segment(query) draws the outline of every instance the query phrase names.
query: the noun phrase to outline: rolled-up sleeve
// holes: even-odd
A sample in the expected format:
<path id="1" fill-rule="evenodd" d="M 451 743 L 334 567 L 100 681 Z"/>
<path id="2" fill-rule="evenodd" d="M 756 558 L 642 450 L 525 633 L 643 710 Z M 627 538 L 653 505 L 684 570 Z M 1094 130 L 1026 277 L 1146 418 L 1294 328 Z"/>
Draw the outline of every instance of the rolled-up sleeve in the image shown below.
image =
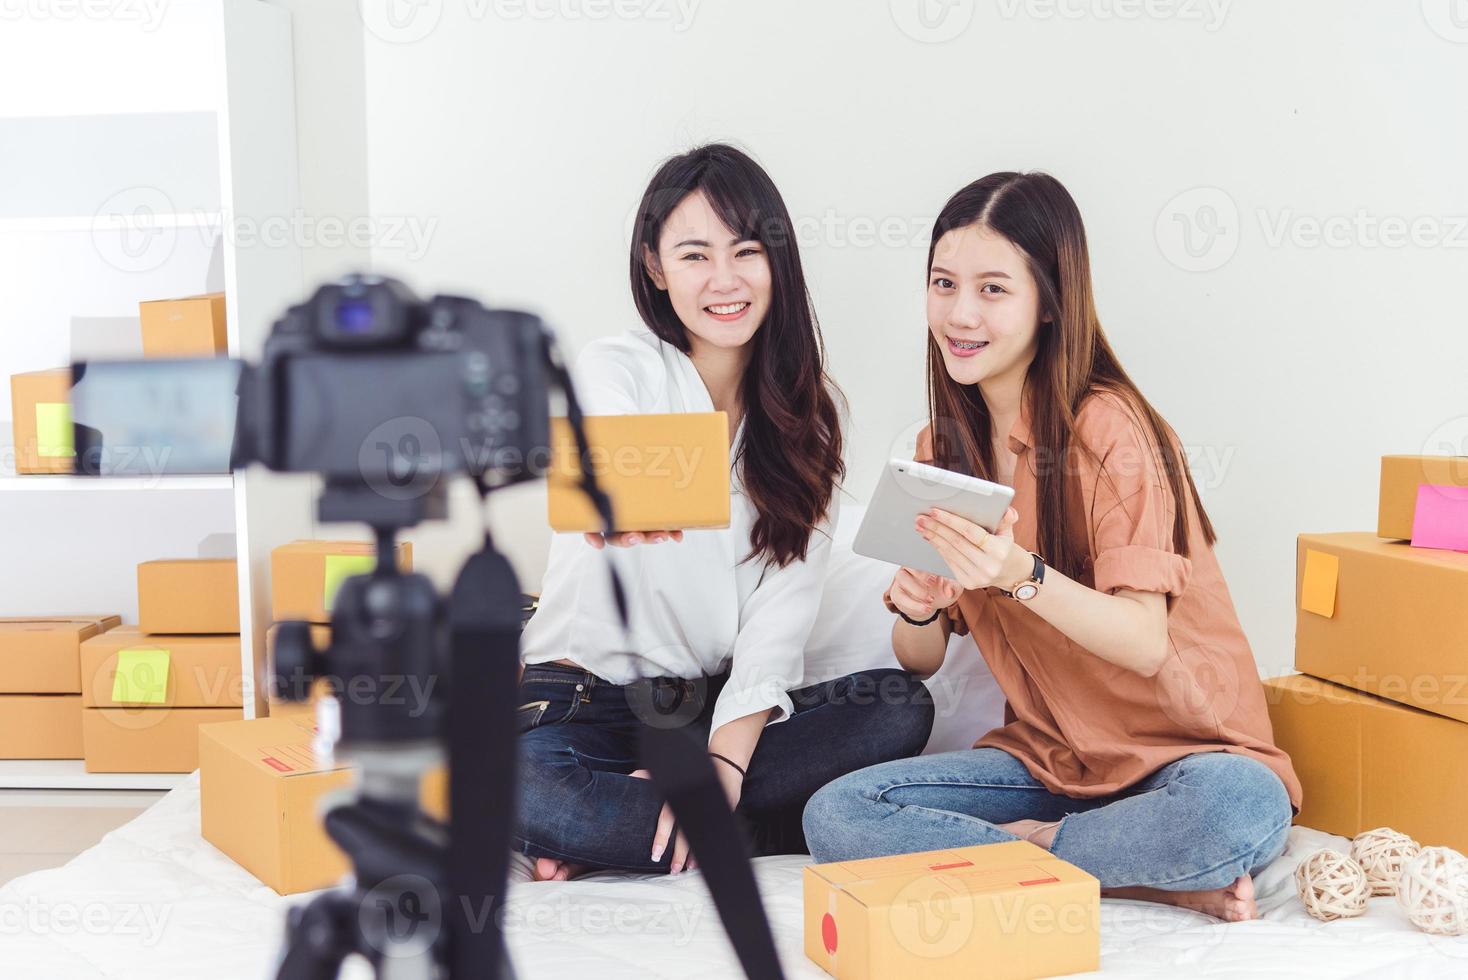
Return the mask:
<path id="1" fill-rule="evenodd" d="M 812 531 L 806 558 L 781 567 L 767 566 L 764 576 L 741 610 L 739 631 L 733 649 L 729 678 L 716 702 L 710 728 L 711 735 L 727 723 L 758 712 L 773 710 L 768 723 L 780 722 L 793 713 L 793 703 L 788 692 L 796 688 L 804 675 L 804 653 L 819 609 L 837 517 L 838 494 L 833 494 L 829 516 Z"/>
<path id="2" fill-rule="evenodd" d="M 1121 589 L 1162 593 L 1176 599 L 1187 588 L 1192 563 L 1177 552 L 1173 542 L 1176 505 L 1158 447 L 1133 411 L 1117 395 L 1092 395 L 1077 418 L 1077 434 L 1096 456 L 1080 467 L 1092 531 L 1094 588 L 1107 594 Z"/>

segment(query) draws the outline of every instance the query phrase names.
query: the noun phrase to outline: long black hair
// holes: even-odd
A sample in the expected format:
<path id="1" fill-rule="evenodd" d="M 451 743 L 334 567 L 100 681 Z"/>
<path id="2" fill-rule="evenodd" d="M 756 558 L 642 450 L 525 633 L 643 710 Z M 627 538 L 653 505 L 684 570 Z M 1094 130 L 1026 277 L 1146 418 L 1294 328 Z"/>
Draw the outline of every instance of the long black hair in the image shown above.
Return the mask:
<path id="1" fill-rule="evenodd" d="M 741 238 L 759 242 L 764 248 L 772 276 L 770 309 L 750 342 L 754 346 L 741 385 L 745 418 L 737 462 L 745 491 L 757 510 L 749 554 L 780 566 L 806 557 L 811 532 L 828 512 L 836 485 L 844 475 L 840 421 L 834 399 L 839 393 L 826 374 L 823 343 L 805 281 L 789 212 L 769 175 L 748 155 L 726 144 L 713 143 L 666 160 L 653 177 L 638 208 L 631 244 L 630 274 L 633 297 L 642 319 L 656 336 L 687 354 L 691 349 L 686 329 L 676 314 L 666 291 L 658 288 L 648 272 L 646 255 L 658 256 L 661 232 L 668 215 L 690 194 L 700 190 L 723 222 Z"/>

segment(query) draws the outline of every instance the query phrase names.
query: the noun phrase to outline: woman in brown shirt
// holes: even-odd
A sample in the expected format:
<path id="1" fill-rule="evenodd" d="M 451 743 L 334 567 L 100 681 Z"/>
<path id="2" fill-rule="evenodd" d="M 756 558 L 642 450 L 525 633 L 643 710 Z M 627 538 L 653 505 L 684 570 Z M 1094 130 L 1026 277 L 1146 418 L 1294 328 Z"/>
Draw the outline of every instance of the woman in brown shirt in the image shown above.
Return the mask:
<path id="1" fill-rule="evenodd" d="M 1059 182 L 1044 174 L 998 173 L 973 183 L 949 200 L 935 225 L 929 257 L 928 295 L 930 424 L 919 441 L 918 458 L 1015 487 L 1014 506 L 993 533 L 938 508 L 919 518 L 915 530 L 933 545 L 954 572 L 950 579 L 902 568 L 885 599 L 896 614 L 893 645 L 904 667 L 928 675 L 941 666 L 950 634 L 970 631 L 1007 698 L 1006 724 L 984 736 L 973 749 L 882 764 L 841 778 L 820 791 L 805 810 L 806 837 L 817 860 L 830 861 L 1026 838 L 1096 875 L 1107 894 L 1183 905 L 1233 920 L 1256 915 L 1251 876 L 1281 853 L 1301 790 L 1288 758 L 1274 743 L 1257 669 L 1212 548 L 1215 536 L 1189 475 L 1177 437 L 1121 369 L 1095 314 L 1084 228 L 1074 201 Z"/>

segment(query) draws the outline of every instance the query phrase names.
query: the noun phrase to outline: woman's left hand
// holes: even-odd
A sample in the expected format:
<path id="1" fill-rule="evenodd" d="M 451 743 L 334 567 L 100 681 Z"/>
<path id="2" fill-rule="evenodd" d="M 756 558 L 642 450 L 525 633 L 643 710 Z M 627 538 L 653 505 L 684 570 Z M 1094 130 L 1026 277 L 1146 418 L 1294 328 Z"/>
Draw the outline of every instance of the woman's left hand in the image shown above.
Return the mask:
<path id="1" fill-rule="evenodd" d="M 675 820 L 671 807 L 664 803 L 655 832 L 653 855 L 653 860 L 658 861 L 671 836 L 673 840 L 674 849 L 670 863 L 669 872 L 676 875 L 683 871 L 696 869 L 698 863 L 681 831 L 673 835 Z M 724 761 L 709 757 L 726 795 L 731 812 L 736 808 L 742 796 L 743 776 Z M 636 775 L 643 775 L 644 771 L 639 771 Z"/>
<path id="2" fill-rule="evenodd" d="M 1028 578 L 1033 570 L 1033 561 L 1028 552 L 1016 545 L 1013 538 L 1013 529 L 1018 517 L 1017 511 L 1010 507 L 993 533 L 971 521 L 936 507 L 919 516 L 916 523 L 917 530 L 935 548 L 948 564 L 956 581 L 966 590 L 996 586 L 1008 589 Z"/>

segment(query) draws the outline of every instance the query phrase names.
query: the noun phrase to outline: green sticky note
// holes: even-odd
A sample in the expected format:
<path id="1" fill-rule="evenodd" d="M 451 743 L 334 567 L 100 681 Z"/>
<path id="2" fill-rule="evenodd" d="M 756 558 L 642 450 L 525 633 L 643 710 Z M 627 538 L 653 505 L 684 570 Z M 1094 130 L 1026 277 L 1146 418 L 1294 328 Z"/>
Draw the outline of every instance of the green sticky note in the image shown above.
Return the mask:
<path id="1" fill-rule="evenodd" d="M 161 704 L 165 702 L 170 661 L 170 651 L 162 648 L 135 647 L 119 650 L 111 700 L 121 703 L 142 704 Z"/>
<path id="2" fill-rule="evenodd" d="M 37 455 L 45 457 L 75 456 L 74 433 L 70 404 L 66 402 L 40 402 L 35 405 L 37 440 Z"/>
<path id="3" fill-rule="evenodd" d="M 333 607 L 335 597 L 343 581 L 351 576 L 371 573 L 375 569 L 376 561 L 375 555 L 325 555 L 323 606 L 329 612 Z"/>

